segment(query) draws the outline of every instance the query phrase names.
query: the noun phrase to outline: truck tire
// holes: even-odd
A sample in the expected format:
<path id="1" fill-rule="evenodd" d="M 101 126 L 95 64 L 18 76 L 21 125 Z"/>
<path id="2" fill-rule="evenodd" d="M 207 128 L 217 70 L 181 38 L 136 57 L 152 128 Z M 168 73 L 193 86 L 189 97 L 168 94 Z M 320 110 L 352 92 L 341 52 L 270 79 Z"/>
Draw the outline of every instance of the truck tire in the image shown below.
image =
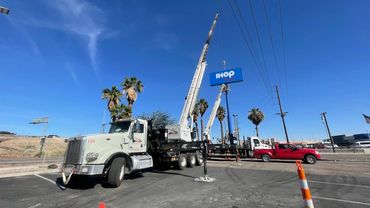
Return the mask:
<path id="1" fill-rule="evenodd" d="M 202 166 L 203 164 L 203 158 L 201 154 L 202 153 L 197 152 L 199 153 L 196 153 L 196 165 L 198 166 Z"/>
<path id="2" fill-rule="evenodd" d="M 184 170 L 186 168 L 187 164 L 187 160 L 185 155 L 184 154 L 180 154 L 177 162 L 177 165 L 180 170 Z"/>
<path id="3" fill-rule="evenodd" d="M 268 154 L 265 154 L 261 155 L 261 158 L 263 162 L 269 162 L 271 158 L 270 157 Z"/>
<path id="4" fill-rule="evenodd" d="M 307 155 L 304 157 L 304 161 L 309 164 L 315 164 L 317 159 L 316 158 L 314 155 Z"/>
<path id="5" fill-rule="evenodd" d="M 188 154 L 187 159 L 187 163 L 188 167 L 192 168 L 195 167 L 196 163 L 196 159 L 195 154 Z"/>
<path id="6" fill-rule="evenodd" d="M 114 159 L 110 167 L 110 169 L 108 175 L 108 184 L 113 187 L 119 187 L 123 181 L 124 180 L 125 168 L 125 159 L 121 157 L 119 157 Z"/>

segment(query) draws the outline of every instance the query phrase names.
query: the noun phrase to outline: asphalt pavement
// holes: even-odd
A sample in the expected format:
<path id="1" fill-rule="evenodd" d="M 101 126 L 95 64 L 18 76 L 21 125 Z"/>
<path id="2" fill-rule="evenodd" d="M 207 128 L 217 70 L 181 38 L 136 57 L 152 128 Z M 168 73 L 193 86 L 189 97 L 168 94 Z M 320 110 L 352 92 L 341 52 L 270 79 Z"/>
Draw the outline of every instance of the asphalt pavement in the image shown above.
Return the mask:
<path id="1" fill-rule="evenodd" d="M 190 168 L 183 170 L 149 171 L 128 176 L 119 188 L 109 188 L 97 178 L 88 181 L 79 181 L 79 184 L 65 190 L 60 189 L 54 182 L 60 182 L 60 175 L 56 173 L 8 178 L 0 179 L 0 207 L 20 207 L 24 208 L 49 207 L 98 207 L 99 202 L 105 202 L 107 208 L 125 207 L 129 208 L 162 207 L 166 208 L 211 207 L 228 207 L 232 208 L 253 207 L 303 207 L 303 203 L 297 174 L 293 172 L 264 170 L 242 169 L 231 162 L 223 167 L 209 167 L 209 176 L 217 179 L 212 183 L 201 183 L 192 181 L 195 177 L 202 176 L 203 167 Z M 340 175 L 319 175 L 309 174 L 307 177 L 315 207 L 370 207 L 370 178 Z"/>

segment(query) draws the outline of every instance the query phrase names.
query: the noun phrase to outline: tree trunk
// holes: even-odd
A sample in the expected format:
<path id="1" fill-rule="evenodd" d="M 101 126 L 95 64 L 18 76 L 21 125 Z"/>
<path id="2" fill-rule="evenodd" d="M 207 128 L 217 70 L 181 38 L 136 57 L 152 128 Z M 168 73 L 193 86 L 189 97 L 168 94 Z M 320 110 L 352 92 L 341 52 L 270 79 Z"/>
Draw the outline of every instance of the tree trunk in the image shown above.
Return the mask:
<path id="1" fill-rule="evenodd" d="M 129 118 L 132 118 L 133 110 L 132 111 L 133 103 L 130 103 L 129 101 L 128 106 L 128 107 L 130 111 L 128 114 L 129 114 Z"/>
<path id="2" fill-rule="evenodd" d="M 258 126 L 257 124 L 255 128 L 256 130 L 256 136 L 259 137 Z"/>
<path id="3" fill-rule="evenodd" d="M 198 126 L 198 122 L 195 122 L 196 130 L 197 136 L 197 140 L 199 143 L 200 139 L 199 130 Z"/>
<path id="4" fill-rule="evenodd" d="M 222 121 L 220 121 L 221 133 L 221 144 L 225 144 L 224 136 L 223 127 Z"/>

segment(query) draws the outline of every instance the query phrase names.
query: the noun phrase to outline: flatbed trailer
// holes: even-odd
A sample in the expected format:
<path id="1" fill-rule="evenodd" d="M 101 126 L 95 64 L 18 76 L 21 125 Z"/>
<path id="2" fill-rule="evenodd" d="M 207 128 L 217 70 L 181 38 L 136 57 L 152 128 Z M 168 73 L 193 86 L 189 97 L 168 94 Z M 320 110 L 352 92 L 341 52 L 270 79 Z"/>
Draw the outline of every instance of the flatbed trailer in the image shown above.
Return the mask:
<path id="1" fill-rule="evenodd" d="M 162 168 L 166 166 L 173 165 L 180 169 L 184 169 L 186 167 L 193 167 L 197 165 L 202 165 L 203 161 L 202 156 L 202 141 L 193 141 L 189 142 L 179 139 L 178 140 L 168 139 L 168 129 L 160 129 L 158 130 L 152 130 L 148 138 L 149 141 L 148 152 L 153 158 L 154 168 Z"/>
<path id="2" fill-rule="evenodd" d="M 208 159 L 217 158 L 223 158 L 228 159 L 226 158 L 234 157 L 235 158 L 238 154 L 240 158 L 248 158 L 253 156 L 252 151 L 249 145 L 242 145 L 244 144 L 239 145 L 233 144 L 235 145 L 227 144 L 208 144 Z"/>

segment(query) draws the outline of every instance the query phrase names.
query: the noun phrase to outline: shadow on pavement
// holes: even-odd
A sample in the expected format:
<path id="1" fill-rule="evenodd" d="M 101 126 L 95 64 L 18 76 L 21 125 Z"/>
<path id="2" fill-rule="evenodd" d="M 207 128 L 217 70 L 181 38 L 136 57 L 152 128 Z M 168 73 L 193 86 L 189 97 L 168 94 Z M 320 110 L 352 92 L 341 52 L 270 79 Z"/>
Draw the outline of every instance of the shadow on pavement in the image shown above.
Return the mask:
<path id="1" fill-rule="evenodd" d="M 177 175 L 190 178 L 196 178 L 196 177 L 189 175 L 184 174 L 176 172 L 170 172 L 167 170 L 153 170 L 150 172 L 154 173 L 163 174 L 173 175 Z"/>
<path id="2" fill-rule="evenodd" d="M 106 182 L 106 178 L 102 176 L 87 176 L 73 175 L 69 183 L 66 187 L 64 187 L 62 177 L 58 177 L 55 182 L 56 182 L 57 186 L 63 190 L 65 190 L 65 188 L 74 189 L 85 190 L 95 188 L 95 186 L 100 184 L 103 188 L 113 188 Z M 133 172 L 133 173 L 125 175 L 123 180 L 130 180 L 139 178 L 144 177 L 142 173 L 143 172 Z"/>
<path id="3" fill-rule="evenodd" d="M 92 176 L 85 176 L 73 175 L 70 181 L 66 187 L 67 188 L 74 189 L 78 189 L 83 190 L 90 189 L 94 188 L 97 184 L 101 184 L 103 186 L 104 181 L 103 178 L 104 177 L 98 176 L 100 177 Z M 58 186 L 59 187 L 63 190 L 61 187 L 63 183 L 62 177 L 58 177 L 55 182 Z"/>
<path id="4" fill-rule="evenodd" d="M 272 160 L 268 162 L 264 162 L 261 160 L 242 160 L 239 162 L 251 162 L 266 163 L 295 163 L 296 160 Z"/>

